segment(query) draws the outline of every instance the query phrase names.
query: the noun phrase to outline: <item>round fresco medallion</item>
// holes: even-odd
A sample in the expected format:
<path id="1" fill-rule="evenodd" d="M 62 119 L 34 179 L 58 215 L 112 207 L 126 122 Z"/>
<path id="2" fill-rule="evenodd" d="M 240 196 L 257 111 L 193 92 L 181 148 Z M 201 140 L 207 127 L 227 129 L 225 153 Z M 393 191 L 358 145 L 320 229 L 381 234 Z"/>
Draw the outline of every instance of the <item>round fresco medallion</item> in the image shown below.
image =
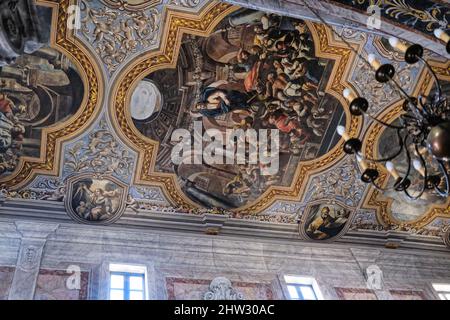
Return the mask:
<path id="1" fill-rule="evenodd" d="M 130 110 L 131 116 L 134 120 L 141 120 L 139 121 L 147 120 L 155 114 L 161 109 L 162 103 L 162 96 L 159 90 L 155 84 L 151 81 L 144 81 L 146 80 L 140 82 L 133 93 L 131 100 L 130 106 Z"/>
<path id="2" fill-rule="evenodd" d="M 447 202 L 447 198 L 439 196 L 436 192 L 426 192 L 418 199 L 413 201 L 404 193 L 388 189 L 382 195 L 393 200 L 390 208 L 391 216 L 397 221 L 403 223 L 410 223 L 414 221 L 418 221 L 426 215 L 432 205 L 442 205 Z M 388 158 L 397 152 L 399 147 L 393 148 L 393 140 L 396 146 L 400 144 L 395 130 L 388 128 L 382 133 L 379 146 L 378 145 L 379 158 Z M 412 183 L 408 192 L 413 195 L 420 193 L 423 183 L 423 178 L 417 170 L 410 170 L 409 178 Z M 408 170 L 408 162 L 404 151 L 403 153 L 393 160 L 396 169 L 402 177 Z M 430 154 L 423 155 L 427 163 L 432 164 L 428 168 L 428 174 L 438 174 L 440 169 L 436 161 L 433 161 Z M 411 147 L 410 153 L 413 157 L 417 157 L 416 151 Z M 390 176 L 389 186 L 394 184 L 394 178 Z M 398 119 L 394 122 L 395 126 L 399 124 Z"/>
<path id="3" fill-rule="evenodd" d="M 230 209 L 238 208 L 259 200 L 268 187 L 290 187 L 294 180 L 296 171 L 300 163 L 322 157 L 333 149 L 341 138 L 335 133 L 338 125 L 345 125 L 346 115 L 341 103 L 326 90 L 336 61 L 316 56 L 314 33 L 304 21 L 241 8 L 230 14 L 215 27 L 215 31 L 207 37 L 185 35 L 182 41 L 176 68 L 160 69 L 145 77 L 144 81 L 152 81 L 159 86 L 163 103 L 161 111 L 152 121 L 140 121 L 133 119 L 134 125 L 143 135 L 160 143 L 154 171 L 175 174 L 182 190 L 186 196 L 203 207 Z M 135 93 L 142 89 L 139 84 Z"/>
<path id="4" fill-rule="evenodd" d="M 335 237 L 343 231 L 349 219 L 351 212 L 352 211 L 336 203 L 318 203 L 310 206 L 305 212 L 306 218 L 303 230 L 306 236 L 314 240 L 327 240 Z"/>
<path id="5" fill-rule="evenodd" d="M 68 179 L 67 184 L 67 195 L 65 199 L 65 204 L 66 210 L 70 217 L 79 222 L 93 224 L 109 224 L 114 222 L 120 218 L 124 211 L 126 206 L 126 198 L 128 194 L 128 187 L 124 184 L 113 177 L 109 176 L 104 176 L 89 174 L 83 174 Z"/>

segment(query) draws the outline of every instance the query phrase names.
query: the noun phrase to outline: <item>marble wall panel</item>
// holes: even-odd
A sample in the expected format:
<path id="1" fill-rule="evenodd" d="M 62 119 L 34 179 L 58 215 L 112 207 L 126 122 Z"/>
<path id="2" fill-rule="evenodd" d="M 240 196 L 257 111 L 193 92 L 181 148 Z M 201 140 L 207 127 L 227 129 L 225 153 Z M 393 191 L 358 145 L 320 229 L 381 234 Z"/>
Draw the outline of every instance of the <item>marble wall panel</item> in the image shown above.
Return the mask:
<path id="1" fill-rule="evenodd" d="M 13 267 L 4 266 L 0 266 L 0 300 L 7 300 L 8 298 L 9 292 L 12 282 L 15 268 Z"/>
<path id="2" fill-rule="evenodd" d="M 181 278 L 169 277 L 165 279 L 166 283 L 167 296 L 169 300 L 203 300 L 205 294 L 210 290 L 209 286 L 213 279 L 197 279 Z M 274 294 L 270 283 L 260 283 L 237 281 L 232 281 L 232 285 L 233 289 L 240 293 L 245 300 L 274 300 Z"/>
<path id="3" fill-rule="evenodd" d="M 423 291 L 411 290 L 390 290 L 391 297 L 395 300 L 428 300 L 427 297 Z"/>
<path id="4" fill-rule="evenodd" d="M 34 297 L 35 300 L 85 300 L 88 298 L 88 294 L 89 272 L 80 272 L 81 280 L 79 289 L 69 289 L 67 285 L 67 280 L 72 275 L 63 270 L 58 270 L 40 269 L 36 285 L 36 289 Z"/>
<path id="5" fill-rule="evenodd" d="M 369 289 L 361 288 L 335 288 L 337 295 L 340 300 L 377 300 L 377 297 L 373 291 Z"/>

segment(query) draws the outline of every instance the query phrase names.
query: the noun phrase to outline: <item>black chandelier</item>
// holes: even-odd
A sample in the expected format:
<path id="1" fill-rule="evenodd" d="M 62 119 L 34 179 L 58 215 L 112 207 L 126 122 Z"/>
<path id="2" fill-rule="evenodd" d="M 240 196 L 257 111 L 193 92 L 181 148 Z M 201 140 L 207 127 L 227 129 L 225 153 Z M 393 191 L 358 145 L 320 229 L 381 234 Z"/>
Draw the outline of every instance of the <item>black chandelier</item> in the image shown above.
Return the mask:
<path id="1" fill-rule="evenodd" d="M 361 140 L 349 136 L 342 125 L 336 130 L 345 139 L 344 149 L 345 153 L 355 155 L 362 173 L 361 180 L 366 183 L 370 183 L 376 188 L 383 191 L 392 190 L 403 192 L 411 199 L 419 199 L 426 192 L 434 192 L 443 197 L 449 197 L 450 190 L 450 106 L 437 77 L 429 63 L 423 58 L 424 50 L 422 46 L 416 44 L 408 46 L 397 38 L 390 38 L 389 42 L 392 47 L 404 54 L 406 63 L 410 64 L 423 63 L 432 75 L 436 86 L 431 95 L 414 97 L 406 93 L 394 78 L 396 71 L 392 64 L 381 64 L 375 55 L 371 54 L 366 61 L 375 71 L 375 79 L 381 83 L 390 83 L 405 99 L 403 106 L 404 112 L 394 124 L 389 124 L 368 113 L 369 103 L 365 98 L 356 96 L 350 89 L 345 89 L 343 95 L 350 103 L 350 111 L 353 116 L 367 117 L 387 128 L 395 130 L 398 139 L 398 143 L 393 142 L 393 154 L 379 159 L 369 158 L 361 153 L 362 144 Z M 371 164 L 383 163 L 388 171 L 395 180 L 394 185 L 386 189 L 376 183 L 381 173 Z M 446 43 L 446 50 L 450 54 L 450 36 L 441 29 L 435 29 L 435 36 Z M 406 172 L 402 176 L 397 170 L 393 162 L 395 160 L 406 162 Z M 414 170 L 420 174 L 420 179 L 413 179 Z"/>

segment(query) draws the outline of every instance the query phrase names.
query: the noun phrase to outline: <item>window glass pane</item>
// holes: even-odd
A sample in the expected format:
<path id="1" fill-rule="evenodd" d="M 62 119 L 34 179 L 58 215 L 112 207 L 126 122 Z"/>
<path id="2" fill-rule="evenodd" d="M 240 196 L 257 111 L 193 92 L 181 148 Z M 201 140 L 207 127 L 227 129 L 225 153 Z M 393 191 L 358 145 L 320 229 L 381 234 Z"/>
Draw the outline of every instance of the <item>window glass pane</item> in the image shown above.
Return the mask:
<path id="1" fill-rule="evenodd" d="M 143 300 L 143 292 L 141 291 L 130 291 L 129 294 L 129 299 L 132 300 Z"/>
<path id="2" fill-rule="evenodd" d="M 131 290 L 143 290 L 143 277 L 137 276 L 131 276 L 129 280 L 130 291 Z"/>
<path id="3" fill-rule="evenodd" d="M 291 285 L 287 286 L 288 291 L 291 299 L 299 299 L 299 296 L 295 286 L 289 286 Z"/>
<path id="4" fill-rule="evenodd" d="M 450 284 L 433 284 L 434 289 L 439 292 L 450 292 Z"/>
<path id="5" fill-rule="evenodd" d="M 124 277 L 123 275 L 111 274 L 111 278 L 110 287 L 116 289 L 123 289 L 124 287 Z"/>
<path id="6" fill-rule="evenodd" d="M 110 292 L 110 300 L 124 300 L 124 294 L 123 290 L 119 290 L 111 289 Z"/>
<path id="7" fill-rule="evenodd" d="M 300 288 L 303 296 L 304 300 L 316 300 L 316 297 L 314 292 L 312 288 L 313 287 L 307 286 L 301 286 Z"/>

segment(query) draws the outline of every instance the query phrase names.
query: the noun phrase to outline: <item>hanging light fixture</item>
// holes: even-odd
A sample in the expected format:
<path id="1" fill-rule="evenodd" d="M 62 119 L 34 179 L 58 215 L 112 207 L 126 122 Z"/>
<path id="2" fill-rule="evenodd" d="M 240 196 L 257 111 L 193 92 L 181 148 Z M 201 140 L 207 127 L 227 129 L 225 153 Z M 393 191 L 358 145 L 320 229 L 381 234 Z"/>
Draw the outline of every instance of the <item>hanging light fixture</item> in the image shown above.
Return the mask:
<path id="1" fill-rule="evenodd" d="M 448 197 L 450 193 L 450 109 L 447 96 L 443 92 L 437 76 L 427 61 L 423 58 L 424 50 L 422 46 L 416 44 L 408 46 L 397 38 L 391 37 L 388 42 L 396 50 L 403 53 L 406 63 L 410 64 L 423 63 L 434 78 L 436 89 L 428 97 L 423 96 L 413 97 L 407 94 L 394 79 L 395 69 L 392 64 L 382 64 L 374 54 L 367 56 L 367 62 L 375 72 L 375 79 L 381 83 L 389 83 L 395 87 L 405 99 L 403 106 L 404 114 L 400 115 L 396 124 L 388 124 L 368 113 L 369 103 L 367 99 L 359 97 L 348 88 L 344 90 L 343 95 L 350 103 L 350 111 L 353 116 L 367 117 L 387 128 L 395 130 L 399 141 L 392 154 L 378 159 L 366 157 L 361 151 L 362 143 L 360 139 L 350 137 L 343 126 L 338 127 L 337 131 L 345 141 L 343 150 L 348 154 L 355 154 L 361 171 L 361 180 L 366 183 L 370 183 L 378 189 L 386 191 L 376 183 L 380 173 L 371 163 L 383 163 L 387 170 L 394 179 L 394 184 L 390 189 L 405 193 L 410 199 L 418 199 L 427 191 L 432 191 L 443 197 Z M 441 29 L 436 29 L 434 33 L 436 37 L 446 43 L 446 49 L 450 54 L 450 36 Z M 405 164 L 401 167 L 407 168 L 403 176 L 397 169 L 394 162 Z M 421 179 L 412 179 L 414 169 Z"/>
<path id="2" fill-rule="evenodd" d="M 374 54 L 364 57 L 344 38 L 340 35 L 309 5 L 307 0 L 300 0 L 302 4 L 315 15 L 321 23 L 329 27 L 332 33 L 343 42 L 364 62 L 374 70 L 376 80 L 381 83 L 386 83 L 390 85 L 405 98 L 403 105 L 404 114 L 400 115 L 396 124 L 387 123 L 369 113 L 369 103 L 367 99 L 358 96 L 348 87 L 343 92 L 343 96 L 349 101 L 351 115 L 359 117 L 367 117 L 387 128 L 395 130 L 398 140 L 395 152 L 388 156 L 377 159 L 367 158 L 361 151 L 363 142 L 357 138 L 350 137 L 343 126 L 338 126 L 337 132 L 345 141 L 343 148 L 345 153 L 355 155 L 361 174 L 361 180 L 366 183 L 370 183 L 376 188 L 383 191 L 390 189 L 405 193 L 410 199 L 419 199 L 426 191 L 431 191 L 443 197 L 450 197 L 450 106 L 447 98 L 444 94 L 437 76 L 427 61 L 423 58 L 424 50 L 422 46 L 417 44 L 409 46 L 397 38 L 391 37 L 388 42 L 396 50 L 403 53 L 406 63 L 410 64 L 423 63 L 429 71 L 434 79 L 436 90 L 428 96 L 411 97 L 397 82 L 394 78 L 396 71 L 392 64 L 382 64 Z M 369 164 L 383 163 L 387 170 L 394 179 L 394 183 L 392 187 L 384 189 L 377 183 L 380 173 L 375 165 Z M 434 36 L 446 44 L 446 50 L 450 55 L 450 36 L 442 29 L 435 29 Z M 406 164 L 406 173 L 402 175 L 397 169 L 394 162 Z M 418 172 L 421 182 L 416 183 L 417 179 L 413 179 L 414 170 Z M 410 189 L 415 189 L 414 195 Z M 401 158 L 402 153 L 405 157 Z"/>

